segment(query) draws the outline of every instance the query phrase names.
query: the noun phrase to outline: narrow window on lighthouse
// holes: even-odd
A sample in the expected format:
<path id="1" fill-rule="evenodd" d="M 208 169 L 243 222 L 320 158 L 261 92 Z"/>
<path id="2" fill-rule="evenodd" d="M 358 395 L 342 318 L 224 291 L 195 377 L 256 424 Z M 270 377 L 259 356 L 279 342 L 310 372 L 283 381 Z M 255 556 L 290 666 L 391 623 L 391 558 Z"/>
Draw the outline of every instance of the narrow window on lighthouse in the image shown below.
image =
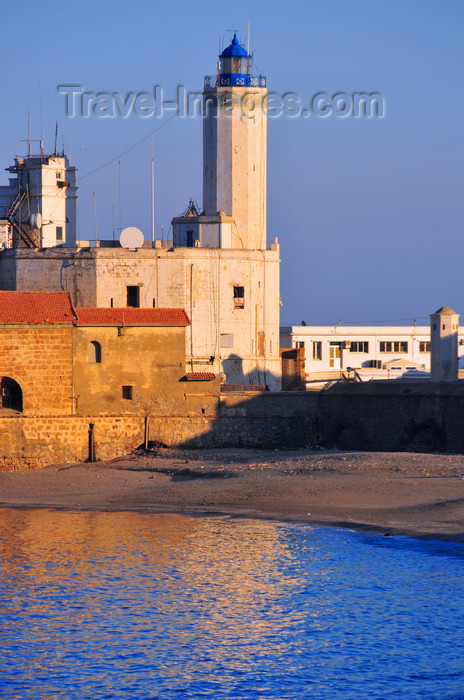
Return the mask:
<path id="1" fill-rule="evenodd" d="M 234 308 L 244 308 L 244 287 L 242 286 L 234 286 Z"/>

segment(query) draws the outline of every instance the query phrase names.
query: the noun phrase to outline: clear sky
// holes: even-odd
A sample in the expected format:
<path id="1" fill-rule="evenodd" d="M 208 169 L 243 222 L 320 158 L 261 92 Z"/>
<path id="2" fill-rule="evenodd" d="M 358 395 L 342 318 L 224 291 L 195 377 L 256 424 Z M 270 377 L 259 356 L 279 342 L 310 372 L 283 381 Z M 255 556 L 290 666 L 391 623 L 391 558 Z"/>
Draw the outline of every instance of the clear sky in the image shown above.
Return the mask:
<path id="1" fill-rule="evenodd" d="M 281 245 L 281 323 L 337 323 L 412 320 L 427 324 L 428 315 L 444 304 L 452 307 L 464 322 L 463 149 L 464 2 L 455 0 L 302 0 L 219 3 L 214 1 L 82 0 L 77 2 L 17 0 L 2 7 L 2 40 L 0 169 L 10 166 L 13 156 L 27 153 L 27 108 L 31 106 L 32 138 L 41 139 L 41 119 L 46 151 L 53 152 L 55 120 L 59 118 L 59 146 L 70 152 L 79 174 L 79 226 L 81 239 L 94 239 L 93 191 L 96 199 L 98 238 L 113 237 L 112 190 L 115 203 L 115 227 L 138 226 L 151 238 L 151 131 L 154 135 L 156 207 L 156 237 L 168 236 L 171 218 L 183 212 L 191 196 L 202 204 L 202 127 L 200 118 L 143 118 L 135 114 L 114 119 L 67 117 L 58 85 L 80 85 L 87 92 L 152 93 L 155 85 L 162 86 L 166 99 L 174 99 L 178 84 L 190 91 L 202 90 L 203 75 L 215 73 L 218 49 L 227 46 L 234 28 L 246 42 L 247 24 L 251 22 L 256 70 L 266 75 L 269 91 L 297 93 L 307 105 L 315 93 L 379 92 L 385 97 L 385 117 L 372 119 L 348 117 L 273 118 L 268 125 L 268 245 L 276 235 Z"/>

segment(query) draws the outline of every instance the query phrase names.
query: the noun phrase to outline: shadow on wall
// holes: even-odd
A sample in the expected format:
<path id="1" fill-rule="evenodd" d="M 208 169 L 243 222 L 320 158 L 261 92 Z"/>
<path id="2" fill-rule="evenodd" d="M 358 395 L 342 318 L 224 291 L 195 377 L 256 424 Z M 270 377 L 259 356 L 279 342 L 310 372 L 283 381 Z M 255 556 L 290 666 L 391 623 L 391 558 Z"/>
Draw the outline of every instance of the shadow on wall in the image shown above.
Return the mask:
<path id="1" fill-rule="evenodd" d="M 343 392 L 324 391 L 317 393 L 310 392 L 278 393 L 268 392 L 244 399 L 240 394 L 223 394 L 219 400 L 217 414 L 210 424 L 208 431 L 182 443 L 183 447 L 189 448 L 225 446 L 243 448 L 291 449 L 320 447 L 331 449 L 371 451 L 464 452 L 464 436 L 459 417 L 464 413 L 464 382 L 458 382 L 451 393 L 449 385 L 419 382 L 406 382 L 395 389 L 383 388 L 381 394 L 376 386 L 371 394 L 365 389 L 359 393 L 356 387 L 345 387 Z"/>
<path id="2" fill-rule="evenodd" d="M 243 362 L 243 358 L 233 353 L 227 358 L 222 361 L 222 367 L 226 377 L 226 384 L 239 385 L 243 385 L 264 386 L 268 391 L 272 389 L 279 390 L 281 381 L 280 376 L 275 375 L 270 371 L 258 367 L 247 373 L 244 371 Z"/>

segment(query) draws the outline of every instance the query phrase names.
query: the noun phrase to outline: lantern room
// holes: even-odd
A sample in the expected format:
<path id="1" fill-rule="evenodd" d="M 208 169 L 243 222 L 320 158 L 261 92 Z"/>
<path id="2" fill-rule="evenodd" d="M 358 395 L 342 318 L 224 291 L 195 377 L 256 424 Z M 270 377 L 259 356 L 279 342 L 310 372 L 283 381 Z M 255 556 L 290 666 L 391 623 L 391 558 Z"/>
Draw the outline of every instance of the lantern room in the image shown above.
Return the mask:
<path id="1" fill-rule="evenodd" d="M 237 35 L 235 33 L 231 43 L 221 54 L 219 58 L 219 86 L 250 86 L 250 78 L 252 58 L 244 47 L 240 45 Z"/>

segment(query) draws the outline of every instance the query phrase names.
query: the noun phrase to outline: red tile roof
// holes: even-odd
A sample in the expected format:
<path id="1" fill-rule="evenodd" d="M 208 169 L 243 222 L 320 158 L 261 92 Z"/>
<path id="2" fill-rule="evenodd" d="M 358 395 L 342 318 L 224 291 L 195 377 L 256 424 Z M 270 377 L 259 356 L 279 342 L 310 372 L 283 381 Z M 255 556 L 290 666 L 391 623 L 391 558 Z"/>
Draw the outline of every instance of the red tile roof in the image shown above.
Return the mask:
<path id="1" fill-rule="evenodd" d="M 7 324 L 27 323 L 32 324 L 72 324 L 76 319 L 69 292 L 61 291 L 0 291 L 0 323 Z"/>
<path id="2" fill-rule="evenodd" d="M 216 374 L 209 372 L 194 372 L 185 374 L 187 381 L 209 381 L 215 379 Z"/>
<path id="3" fill-rule="evenodd" d="M 107 325 L 174 326 L 185 326 L 190 325 L 190 321 L 187 315 L 183 309 L 173 308 L 76 308 L 75 310 L 77 317 L 76 325 L 80 326 L 97 325 Z"/>
<path id="4" fill-rule="evenodd" d="M 183 309 L 171 308 L 74 308 L 69 292 L 61 291 L 0 291 L 0 323 L 7 324 L 18 324 L 22 323 L 37 324 L 73 324 L 79 326 L 98 325 L 183 326 L 190 325 L 190 320 Z"/>

